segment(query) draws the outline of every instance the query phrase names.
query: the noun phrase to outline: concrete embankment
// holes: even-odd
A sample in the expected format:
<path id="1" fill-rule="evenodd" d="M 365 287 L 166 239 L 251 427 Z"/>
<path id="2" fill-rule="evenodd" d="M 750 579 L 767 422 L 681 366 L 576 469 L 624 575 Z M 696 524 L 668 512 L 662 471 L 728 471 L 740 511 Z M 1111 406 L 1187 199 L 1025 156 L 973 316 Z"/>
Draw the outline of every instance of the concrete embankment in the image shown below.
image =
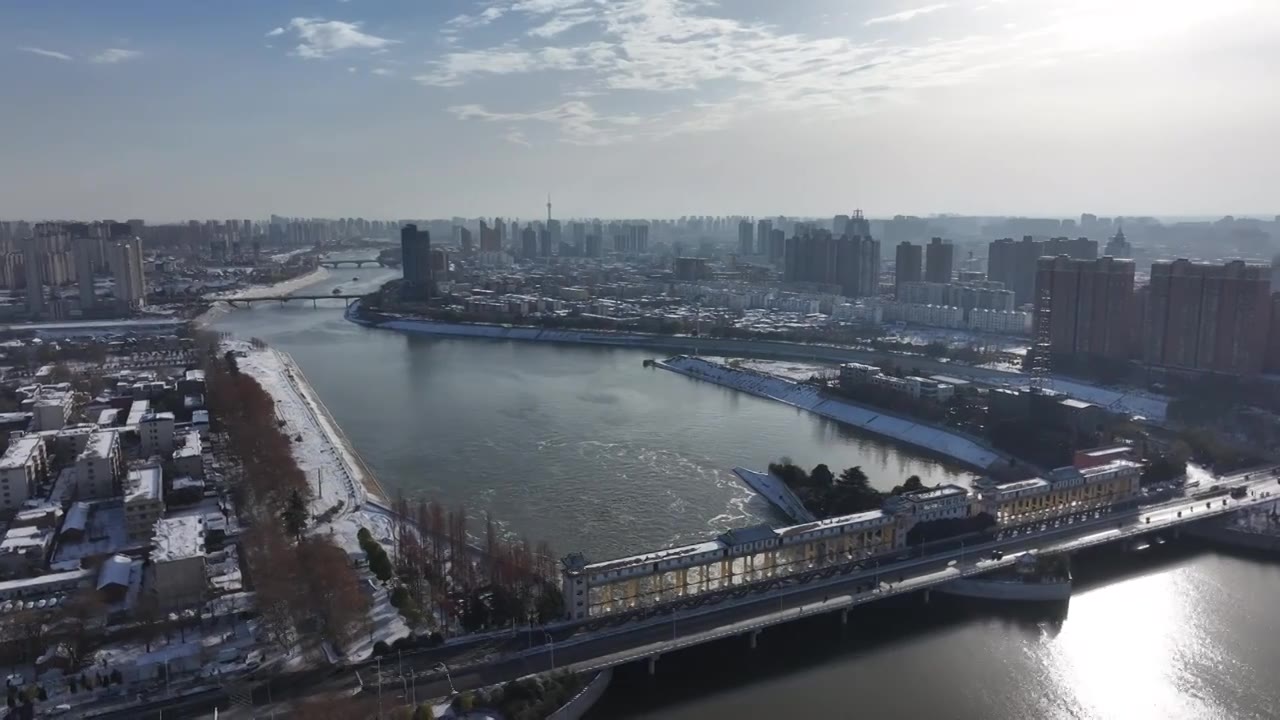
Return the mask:
<path id="1" fill-rule="evenodd" d="M 736 466 L 732 471 L 753 489 L 783 513 L 793 522 L 798 524 L 816 521 L 816 517 L 806 508 L 801 500 L 786 485 L 784 481 L 771 473 L 764 473 Z"/>
<path id="2" fill-rule="evenodd" d="M 1267 532 L 1262 532 L 1235 526 L 1228 522 L 1206 522 L 1189 525 L 1184 531 L 1187 535 L 1201 539 L 1218 546 L 1270 553 L 1280 553 L 1280 530 L 1273 529 Z"/>
<path id="3" fill-rule="evenodd" d="M 572 699 L 559 709 L 547 716 L 547 720 L 578 720 L 585 715 L 604 693 L 612 680 L 612 668 L 607 668 L 597 673 L 593 679 L 576 695 Z"/>
<path id="4" fill-rule="evenodd" d="M 660 367 L 697 379 L 715 383 L 761 397 L 785 403 L 890 439 L 950 458 L 968 467 L 981 471 L 1000 461 L 1009 461 L 1007 455 L 953 431 L 887 414 L 881 411 L 825 396 L 815 386 L 793 382 L 779 377 L 733 368 L 700 358 L 679 356 L 656 363 Z"/>

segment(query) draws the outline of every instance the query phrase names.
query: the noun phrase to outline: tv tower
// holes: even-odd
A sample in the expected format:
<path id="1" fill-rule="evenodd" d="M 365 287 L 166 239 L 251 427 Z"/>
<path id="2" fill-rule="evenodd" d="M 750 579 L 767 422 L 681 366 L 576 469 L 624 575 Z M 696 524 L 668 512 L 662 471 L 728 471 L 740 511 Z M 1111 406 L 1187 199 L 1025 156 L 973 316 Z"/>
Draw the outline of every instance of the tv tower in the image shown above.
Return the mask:
<path id="1" fill-rule="evenodd" d="M 548 192 L 547 199 L 547 205 L 546 203 L 547 211 L 547 220 L 549 225 L 552 218 L 552 206 L 550 194 Z"/>

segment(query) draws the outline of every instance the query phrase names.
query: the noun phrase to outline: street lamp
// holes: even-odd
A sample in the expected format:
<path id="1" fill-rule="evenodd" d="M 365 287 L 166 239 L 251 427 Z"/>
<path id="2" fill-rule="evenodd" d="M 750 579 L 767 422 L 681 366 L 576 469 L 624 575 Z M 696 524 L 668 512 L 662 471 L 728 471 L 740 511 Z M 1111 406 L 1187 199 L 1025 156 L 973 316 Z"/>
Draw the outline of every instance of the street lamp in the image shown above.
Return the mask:
<path id="1" fill-rule="evenodd" d="M 554 650 L 554 639 L 548 632 L 544 630 L 544 635 L 547 639 L 551 650 L 549 651 L 550 657 L 551 670 L 553 673 L 555 669 Z"/>
<path id="2" fill-rule="evenodd" d="M 449 670 L 446 664 L 440 661 L 435 667 L 436 670 L 443 671 L 445 674 L 452 694 L 456 695 L 457 693 L 450 675 Z"/>

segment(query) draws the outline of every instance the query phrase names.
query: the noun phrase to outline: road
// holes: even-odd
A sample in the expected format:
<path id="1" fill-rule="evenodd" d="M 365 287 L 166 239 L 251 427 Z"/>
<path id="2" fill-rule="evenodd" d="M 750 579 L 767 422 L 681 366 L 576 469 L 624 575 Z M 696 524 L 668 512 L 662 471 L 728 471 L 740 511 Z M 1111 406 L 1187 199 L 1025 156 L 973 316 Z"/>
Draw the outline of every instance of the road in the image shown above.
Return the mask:
<path id="1" fill-rule="evenodd" d="M 1142 507 L 1004 531 L 1002 537 L 971 545 L 949 545 L 918 557 L 908 557 L 879 566 L 871 565 L 845 575 L 832 574 L 774 588 L 763 594 L 744 589 L 712 600 L 707 605 L 685 611 L 656 611 L 653 617 L 600 627 L 601 622 L 563 625 L 548 631 L 519 632 L 480 641 L 388 656 L 357 669 L 363 677 L 366 691 L 376 691 L 379 677 L 388 703 L 405 692 L 422 699 L 494 684 L 553 669 L 585 672 L 634 661 L 729 637 L 746 635 L 805 616 L 836 613 L 861 604 L 922 590 L 962 576 L 977 575 L 1014 564 L 1019 553 L 1071 551 L 1160 531 L 1170 531 L 1185 523 L 1229 513 L 1250 506 L 1276 501 L 1280 486 L 1268 470 L 1226 476 L 1215 481 L 1224 488 L 1245 487 L 1251 494 L 1238 500 L 1223 496 L 1208 499 L 1179 498 Z M 359 686 L 355 670 L 308 682 L 293 682 L 274 689 L 277 702 L 307 695 L 352 692 Z M 196 707 L 166 711 L 166 717 L 195 717 L 201 714 Z M 448 676 L 438 668 L 442 662 L 452 669 Z M 991 558 L 995 549 L 1004 552 L 1001 560 Z M 114 714 L 99 717 L 124 718 L 130 715 Z"/>

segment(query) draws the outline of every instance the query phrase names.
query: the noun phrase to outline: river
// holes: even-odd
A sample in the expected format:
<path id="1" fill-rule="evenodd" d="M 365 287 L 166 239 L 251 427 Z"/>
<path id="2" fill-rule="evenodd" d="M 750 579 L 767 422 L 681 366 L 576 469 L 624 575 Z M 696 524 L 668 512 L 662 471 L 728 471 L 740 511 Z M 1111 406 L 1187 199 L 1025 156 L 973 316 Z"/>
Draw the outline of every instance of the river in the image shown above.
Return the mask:
<path id="1" fill-rule="evenodd" d="M 802 465 L 861 466 L 876 486 L 885 489 L 916 473 L 927 483 L 969 481 L 969 474 L 783 405 L 641 365 L 655 353 L 635 350 L 432 338 L 364 328 L 343 320 L 340 301 L 322 301 L 320 306 L 263 304 L 217 317 L 215 328 L 262 340 L 291 354 L 385 488 L 493 514 L 506 531 L 549 541 L 558 552 L 581 550 L 596 559 L 705 537 L 726 528 L 782 519 L 729 472 L 735 464 L 759 468 L 784 455 Z M 844 633 L 829 617 L 765 633 L 755 654 L 730 641 L 662 660 L 653 679 L 637 668 L 623 668 L 593 717 L 693 718 L 796 717 L 959 718 L 1280 718 L 1280 624 L 1271 598 L 1280 597 L 1280 565 L 1170 544 L 1158 558 L 1099 558 L 1076 569 L 1081 585 L 1064 614 L 1041 616 L 949 604 L 872 607 L 854 613 Z M 390 270 L 340 268 L 304 292 L 363 292 L 396 275 Z"/>

